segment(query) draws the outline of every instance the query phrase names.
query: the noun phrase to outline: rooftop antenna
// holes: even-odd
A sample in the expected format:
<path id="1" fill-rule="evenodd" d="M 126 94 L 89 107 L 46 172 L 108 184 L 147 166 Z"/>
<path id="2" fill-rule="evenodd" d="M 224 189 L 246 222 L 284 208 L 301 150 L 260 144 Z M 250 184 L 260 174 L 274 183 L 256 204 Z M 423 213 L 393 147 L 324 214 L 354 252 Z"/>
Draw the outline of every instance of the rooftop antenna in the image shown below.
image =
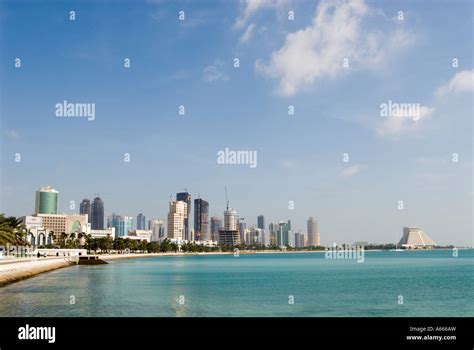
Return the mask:
<path id="1" fill-rule="evenodd" d="M 230 209 L 229 208 L 229 203 L 227 191 L 227 187 L 225 185 L 225 189 L 226 203 L 226 210 Z"/>

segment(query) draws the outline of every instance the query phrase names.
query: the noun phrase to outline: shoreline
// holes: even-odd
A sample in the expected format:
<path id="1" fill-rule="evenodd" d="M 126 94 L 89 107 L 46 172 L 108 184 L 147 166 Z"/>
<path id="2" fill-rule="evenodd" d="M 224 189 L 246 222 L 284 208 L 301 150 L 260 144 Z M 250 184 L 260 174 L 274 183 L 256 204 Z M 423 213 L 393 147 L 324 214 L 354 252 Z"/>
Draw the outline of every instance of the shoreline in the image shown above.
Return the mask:
<path id="1" fill-rule="evenodd" d="M 41 260 L 35 260 L 12 262 L 4 263 L 0 265 L 0 288 L 4 286 L 30 278 L 43 273 L 70 266 L 77 265 L 73 262 L 69 261 L 63 257 L 58 258 L 53 258 Z"/>

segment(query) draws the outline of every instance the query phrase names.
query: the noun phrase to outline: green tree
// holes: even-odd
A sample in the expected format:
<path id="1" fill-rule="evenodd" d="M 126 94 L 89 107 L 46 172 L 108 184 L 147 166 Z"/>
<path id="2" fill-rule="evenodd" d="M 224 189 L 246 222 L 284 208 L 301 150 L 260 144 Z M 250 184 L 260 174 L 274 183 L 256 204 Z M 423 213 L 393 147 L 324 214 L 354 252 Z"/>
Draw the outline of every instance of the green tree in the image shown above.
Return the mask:
<path id="1" fill-rule="evenodd" d="M 160 251 L 166 253 L 171 251 L 172 250 L 171 241 L 167 238 L 161 243 L 160 247 Z"/>

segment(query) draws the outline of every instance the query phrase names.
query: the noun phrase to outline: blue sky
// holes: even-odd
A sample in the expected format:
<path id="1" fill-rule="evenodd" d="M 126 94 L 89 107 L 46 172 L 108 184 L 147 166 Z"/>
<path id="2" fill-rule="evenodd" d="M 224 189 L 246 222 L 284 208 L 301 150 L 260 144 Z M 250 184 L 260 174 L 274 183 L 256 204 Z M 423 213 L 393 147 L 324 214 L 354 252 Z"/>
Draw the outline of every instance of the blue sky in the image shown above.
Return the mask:
<path id="1" fill-rule="evenodd" d="M 35 189 L 50 184 L 60 192 L 60 211 L 69 212 L 69 200 L 79 201 L 98 192 L 105 201 L 106 216 L 113 212 L 134 216 L 142 212 L 149 218 L 166 218 L 169 197 L 186 188 L 210 202 L 210 212 L 221 216 L 225 206 L 224 186 L 228 188 L 231 206 L 252 226 L 259 214 L 265 215 L 266 222 L 292 219 L 294 228 L 305 231 L 308 216 L 317 217 L 323 244 L 358 241 L 392 242 L 400 238 L 402 226 L 419 225 L 439 244 L 472 245 L 472 178 L 473 6 L 471 1 L 284 1 L 205 1 L 4 1 L 0 2 L 1 54 L 1 212 L 18 216 L 33 213 Z M 63 101 L 96 103 L 96 119 L 90 122 L 83 118 L 56 118 L 55 105 Z M 389 101 L 420 104 L 422 113 L 419 120 L 380 117 L 380 104 Z M 258 151 L 258 166 L 217 164 L 217 152 L 225 149 Z M 180 104 L 187 108 L 184 116 L 177 115 Z M 185 21 L 178 21 L 178 11 L 185 10 Z M 288 105 L 295 106 L 295 116 L 288 115 Z M 69 21 L 70 10 L 76 11 L 76 21 Z M 123 59 L 130 58 L 131 68 L 124 68 Z M 123 162 L 124 153 L 130 153 L 131 162 Z M 239 58 L 241 67 L 233 68 L 234 58 Z M 21 68 L 15 68 L 15 58 L 21 58 Z M 397 210 L 398 200 L 403 200 L 404 210 Z M 459 162 L 452 162 L 452 153 L 459 154 Z M 343 58 L 349 58 L 349 68 L 342 66 Z M 288 11 L 294 11 L 295 20 L 288 20 Z M 349 153 L 349 162 L 343 163 L 343 153 Z M 21 162 L 15 162 L 15 153 L 21 153 Z M 453 67 L 453 58 L 458 58 L 458 67 Z M 289 201 L 294 201 L 294 209 L 289 211 Z"/>

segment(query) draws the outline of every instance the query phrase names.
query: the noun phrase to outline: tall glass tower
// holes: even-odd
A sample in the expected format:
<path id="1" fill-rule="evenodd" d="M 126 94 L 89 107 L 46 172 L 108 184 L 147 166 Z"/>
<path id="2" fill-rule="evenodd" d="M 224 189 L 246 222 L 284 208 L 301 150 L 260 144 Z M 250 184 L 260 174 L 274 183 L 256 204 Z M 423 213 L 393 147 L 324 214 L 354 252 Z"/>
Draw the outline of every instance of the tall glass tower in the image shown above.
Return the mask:
<path id="1" fill-rule="evenodd" d="M 199 198 L 194 200 L 194 230 L 195 240 L 199 240 L 203 241 L 211 239 L 209 229 L 209 202 Z"/>
<path id="2" fill-rule="evenodd" d="M 80 204 L 80 214 L 84 215 L 87 214 L 88 216 L 88 221 L 90 224 L 92 219 L 91 214 L 91 203 L 89 199 L 83 199 L 81 203 Z"/>
<path id="3" fill-rule="evenodd" d="M 265 220 L 263 215 L 259 215 L 257 218 L 257 228 L 261 229 L 265 229 Z"/>
<path id="4" fill-rule="evenodd" d="M 146 226 L 145 221 L 146 223 L 146 218 L 141 212 L 137 217 L 137 230 L 145 230 L 146 228 Z"/>
<path id="5" fill-rule="evenodd" d="M 104 229 L 104 204 L 103 200 L 99 197 L 97 195 L 96 199 L 95 197 L 91 206 L 91 217 L 92 215 L 91 224 L 91 228 L 94 230 L 100 230 Z"/>

